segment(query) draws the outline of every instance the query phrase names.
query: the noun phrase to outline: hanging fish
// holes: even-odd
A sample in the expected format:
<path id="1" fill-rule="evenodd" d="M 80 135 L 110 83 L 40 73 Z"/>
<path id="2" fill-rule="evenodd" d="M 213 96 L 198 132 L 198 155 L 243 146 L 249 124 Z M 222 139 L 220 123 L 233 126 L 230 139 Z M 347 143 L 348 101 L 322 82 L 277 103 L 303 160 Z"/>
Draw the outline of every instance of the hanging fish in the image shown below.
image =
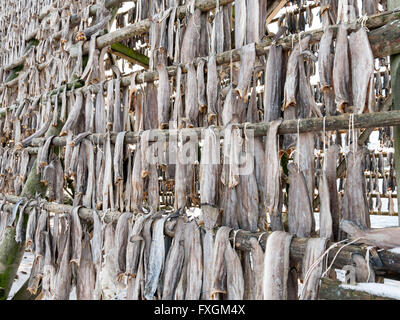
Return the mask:
<path id="1" fill-rule="evenodd" d="M 206 89 L 207 93 L 208 120 L 209 124 L 213 124 L 216 120 L 218 112 L 217 111 L 217 106 L 218 80 L 218 76 L 216 62 L 216 56 L 211 54 L 208 58 L 207 69 L 207 85 Z"/>
<path id="2" fill-rule="evenodd" d="M 329 240 L 333 240 L 333 221 L 330 206 L 331 205 L 330 196 L 331 196 L 328 181 L 325 170 L 318 171 L 319 179 L 319 183 L 318 190 L 320 201 L 320 228 L 319 237 L 324 238 Z M 336 193 L 336 189 L 334 192 Z"/>
<path id="3" fill-rule="evenodd" d="M 253 71 L 256 54 L 255 48 L 255 44 L 251 43 L 241 48 L 241 58 L 239 78 L 238 84 L 235 89 L 235 93 L 239 95 L 240 98 L 247 102 L 247 93 L 251 80 L 252 73 Z"/>
<path id="4" fill-rule="evenodd" d="M 159 58 L 158 60 L 159 62 L 157 66 L 157 70 L 159 75 L 159 81 L 157 95 L 158 117 L 158 123 L 160 129 L 164 129 L 168 128 L 169 114 L 170 92 L 170 87 L 167 68 L 166 67 L 167 59 L 165 49 L 161 48 L 158 54 Z"/>
<path id="5" fill-rule="evenodd" d="M 267 238 L 264 260 L 263 284 L 264 298 L 266 300 L 287 300 L 292 294 L 289 285 L 291 274 L 289 271 L 290 265 L 290 245 L 293 236 L 290 234 L 283 231 L 275 231 Z"/>
<path id="6" fill-rule="evenodd" d="M 185 90 L 185 116 L 187 123 L 187 127 L 191 128 L 193 127 L 197 127 L 198 123 L 199 110 L 198 101 L 197 80 L 197 76 L 195 68 L 193 62 L 186 65 L 187 70 L 187 74 Z"/>
<path id="7" fill-rule="evenodd" d="M 345 112 L 345 108 L 351 104 L 350 89 L 350 71 L 349 48 L 349 44 L 347 36 L 347 29 L 343 24 L 339 25 L 336 37 L 336 41 L 334 61 L 333 70 L 333 81 L 335 93 L 335 99 L 337 106 L 338 110 L 343 113 Z"/>
<path id="8" fill-rule="evenodd" d="M 295 163 L 288 164 L 290 186 L 288 195 L 289 199 L 288 212 L 288 216 L 289 232 L 293 235 L 300 237 L 310 237 L 311 233 L 313 230 L 313 213 L 311 200 L 304 175 Z"/>
<path id="9" fill-rule="evenodd" d="M 282 59 L 283 59 L 281 46 L 272 45 L 269 50 L 268 58 L 267 60 L 265 72 L 264 103 L 264 121 L 268 122 L 279 119 L 281 114 L 282 100 L 281 94 L 282 90 Z"/>
<path id="10" fill-rule="evenodd" d="M 246 3 L 246 42 L 247 44 L 251 43 L 255 43 L 260 41 L 260 29 L 259 31 L 260 25 L 260 5 L 259 1 L 247 0 Z"/>
<path id="11" fill-rule="evenodd" d="M 242 47 L 245 43 L 246 33 L 247 15 L 246 0 L 239 0 L 235 2 L 235 9 L 234 7 L 235 13 L 235 48 L 238 49 Z"/>
<path id="12" fill-rule="evenodd" d="M 198 95 L 197 99 L 199 107 L 199 111 L 202 113 L 206 112 L 207 108 L 206 83 L 205 85 L 204 71 L 206 59 L 200 58 L 198 59 L 197 70 L 197 95 Z"/>
<path id="13" fill-rule="evenodd" d="M 116 259 L 115 261 L 116 263 L 117 278 L 120 283 L 126 270 L 126 251 L 129 231 L 128 226 L 128 220 L 132 218 L 132 213 L 126 212 L 119 217 L 115 231 L 115 238 L 114 242 L 116 251 Z"/>
<path id="14" fill-rule="evenodd" d="M 349 37 L 349 44 L 351 56 L 352 76 L 352 91 L 354 108 L 354 112 L 359 114 L 365 112 L 366 106 L 367 92 L 371 75 L 373 75 L 374 69 L 374 58 L 369 41 L 368 36 L 364 28 L 361 28 L 356 32 L 351 33 Z"/>
<path id="15" fill-rule="evenodd" d="M 191 16 L 184 34 L 181 47 L 181 63 L 190 63 L 194 58 L 198 56 L 199 44 L 200 36 L 200 32 L 201 20 L 200 22 L 201 10 L 196 8 L 194 12 Z"/>
<path id="16" fill-rule="evenodd" d="M 81 207 L 82 206 L 77 206 L 72 210 L 71 217 L 71 250 L 72 248 L 70 264 L 71 263 L 75 263 L 79 268 L 81 258 L 82 246 L 82 228 L 79 216 L 79 211 Z"/>
<path id="17" fill-rule="evenodd" d="M 77 273 L 77 277 L 76 290 L 77 300 L 94 300 L 95 287 L 96 283 L 96 275 L 95 266 L 93 262 L 91 248 L 89 238 L 87 231 L 85 231 L 84 236 L 82 243 L 82 252 L 80 264 Z"/>
<path id="18" fill-rule="evenodd" d="M 319 74 L 321 90 L 324 91 L 332 86 L 332 78 L 333 58 L 331 54 L 331 48 L 333 37 L 333 29 L 329 27 L 325 29 L 323 34 L 321 38 L 318 53 L 318 62 Z"/>
<path id="19" fill-rule="evenodd" d="M 63 136 L 67 135 L 68 132 L 74 130 L 78 123 L 80 117 L 82 113 L 83 99 L 83 95 L 81 91 L 82 90 L 76 90 L 76 100 L 70 113 L 69 114 L 67 119 L 61 131 L 60 135 Z"/>

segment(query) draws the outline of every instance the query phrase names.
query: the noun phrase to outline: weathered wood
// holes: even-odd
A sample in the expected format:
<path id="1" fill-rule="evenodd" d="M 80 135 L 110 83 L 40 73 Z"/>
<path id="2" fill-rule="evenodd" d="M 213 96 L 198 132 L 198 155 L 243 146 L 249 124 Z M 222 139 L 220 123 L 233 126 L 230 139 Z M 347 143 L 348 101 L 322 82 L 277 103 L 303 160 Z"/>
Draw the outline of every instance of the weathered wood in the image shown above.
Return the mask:
<path id="1" fill-rule="evenodd" d="M 400 110 L 393 111 L 372 113 L 354 115 L 354 128 L 371 128 L 387 126 L 400 125 Z M 297 133 L 298 129 L 300 133 L 307 132 L 317 132 L 323 130 L 323 118 L 307 118 L 298 120 L 286 120 L 281 123 L 278 130 L 278 134 L 290 134 Z M 325 130 L 329 131 L 341 129 L 348 129 L 350 116 L 349 113 L 337 116 L 331 116 L 325 117 Z M 174 129 L 168 130 L 158 130 L 160 129 L 151 130 L 151 136 L 158 137 L 156 136 L 176 137 L 180 131 L 183 135 L 196 133 L 199 138 L 205 127 L 198 127 L 196 128 L 184 129 L 178 130 Z M 238 125 L 239 129 L 245 126 L 247 130 L 254 130 L 254 136 L 265 136 L 269 127 L 269 123 L 261 122 L 262 123 L 242 124 Z M 138 141 L 139 133 L 135 132 L 126 132 L 124 143 L 131 144 Z M 94 143 L 103 143 L 104 134 L 92 134 L 87 137 Z M 66 137 L 55 137 L 51 142 L 57 146 L 64 146 L 66 143 Z M 32 141 L 31 146 L 39 146 L 44 138 L 37 138 Z M 221 139 L 224 135 L 224 127 L 216 125 L 215 130 L 219 132 Z M 117 133 L 111 133 L 111 141 L 115 143 Z M 149 141 L 157 141 L 155 138 Z"/>
<path id="2" fill-rule="evenodd" d="M 374 266 L 374 270 L 381 275 L 391 278 L 398 279 L 400 272 L 400 254 L 396 254 L 385 250 L 378 252 L 383 265 L 380 269 Z M 261 247 L 265 250 L 265 244 L 268 237 L 269 233 L 262 233 L 258 232 L 254 233 L 240 229 L 236 234 L 234 244 L 236 249 L 245 251 L 251 248 L 250 238 L 255 237 L 260 240 Z M 343 248 L 337 256 L 334 262 L 333 266 L 337 268 L 341 268 L 346 265 L 352 264 L 352 255 L 356 253 L 361 254 L 365 256 L 367 250 L 360 246 L 350 245 Z M 291 245 L 291 258 L 293 262 L 301 266 L 308 240 L 307 238 L 293 238 Z M 74 206 L 59 204 L 42 200 L 41 203 L 44 209 L 54 213 L 71 213 Z M 108 211 L 105 213 L 101 211 L 97 211 L 106 223 L 112 222 L 116 222 L 121 213 Z M 80 218 L 85 220 L 92 221 L 93 210 L 88 208 L 82 207 L 79 212 Z M 174 237 L 174 228 L 176 221 L 172 220 L 166 223 L 164 231 L 167 236 Z M 343 245 L 339 245 L 329 252 L 328 262 L 331 263 L 336 254 Z M 5 195 L 8 202 L 15 203 L 21 199 L 21 197 L 9 195 Z M 12 205 L 6 204 L 3 210 L 12 210 Z M 233 242 L 233 231 L 230 238 Z M 35 200 L 30 204 L 35 206 Z M 328 245 L 333 245 L 331 241 Z M 1 195 L 0 199 L 4 199 Z"/>
<path id="3" fill-rule="evenodd" d="M 144 68 L 148 68 L 149 66 L 149 58 L 146 56 L 124 45 L 120 43 L 114 43 L 111 47 L 111 51 L 113 54 L 125 59 L 134 64 L 138 64 Z"/>
<path id="4" fill-rule="evenodd" d="M 341 287 L 342 282 L 334 280 L 327 278 L 321 278 L 321 285 L 319 291 L 319 297 L 318 295 L 319 300 L 396 300 L 388 297 L 371 294 L 363 291 L 346 288 Z"/>

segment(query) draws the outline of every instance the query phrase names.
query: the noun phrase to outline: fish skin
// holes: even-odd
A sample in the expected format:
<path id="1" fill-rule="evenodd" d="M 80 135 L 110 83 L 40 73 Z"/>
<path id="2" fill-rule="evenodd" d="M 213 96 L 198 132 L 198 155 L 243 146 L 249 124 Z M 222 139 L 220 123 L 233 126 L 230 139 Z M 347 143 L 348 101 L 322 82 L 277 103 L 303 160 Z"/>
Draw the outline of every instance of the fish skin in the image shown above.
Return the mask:
<path id="1" fill-rule="evenodd" d="M 376 282 L 375 277 L 375 273 L 371 262 L 367 262 L 364 256 L 363 255 L 354 253 L 352 256 L 352 260 L 355 265 L 355 268 L 356 282 L 364 282 L 374 283 Z"/>
<path id="2" fill-rule="evenodd" d="M 235 47 L 236 49 L 240 48 L 245 44 L 247 15 L 246 0 L 239 0 L 235 2 Z"/>
<path id="3" fill-rule="evenodd" d="M 194 58 L 198 56 L 200 35 L 201 19 L 200 20 L 201 15 L 201 11 L 197 7 L 194 12 L 189 19 L 189 21 L 184 34 L 183 37 L 180 54 L 181 56 L 181 63 L 187 63 L 191 62 Z"/>
<path id="4" fill-rule="evenodd" d="M 211 291 L 210 296 L 213 301 L 219 294 L 227 294 L 227 267 L 225 261 L 225 252 L 230 245 L 229 240 L 229 234 L 232 229 L 226 226 L 221 226 L 218 230 L 215 237 L 212 265 L 211 282 Z"/>
<path id="5" fill-rule="evenodd" d="M 265 71 L 265 77 L 264 100 L 264 121 L 268 122 L 279 119 L 281 114 L 282 100 L 282 65 L 283 61 L 282 50 L 282 46 L 271 45 L 268 55 Z"/>
<path id="6" fill-rule="evenodd" d="M 54 261 L 53 249 L 51 245 L 51 238 L 50 234 L 47 230 L 45 233 L 44 231 L 45 237 L 45 254 L 43 270 L 42 286 L 42 290 L 44 294 L 44 298 L 52 298 L 52 292 L 55 288 L 55 281 L 56 271 Z"/>
<path id="7" fill-rule="evenodd" d="M 222 9 L 218 6 L 215 11 L 215 13 L 213 29 L 215 33 L 215 44 L 213 44 L 213 45 L 215 49 L 211 51 L 217 54 L 224 52 L 224 35 L 225 37 L 224 30 L 224 15 Z"/>
<path id="8" fill-rule="evenodd" d="M 126 270 L 126 251 L 128 240 L 129 230 L 129 226 L 128 222 L 132 217 L 132 213 L 126 212 L 119 217 L 115 231 L 115 238 L 114 242 L 116 253 L 116 264 L 115 266 L 117 274 L 117 278 L 120 283 Z"/>
<path id="9" fill-rule="evenodd" d="M 110 138 L 110 133 L 108 132 L 105 139 L 105 149 L 104 154 L 105 152 L 104 165 L 105 163 L 104 172 L 104 178 L 102 191 L 103 199 L 103 211 L 109 209 L 114 210 L 114 198 L 112 178 L 113 174 L 112 161 L 112 154 Z"/>
<path id="10" fill-rule="evenodd" d="M 164 225 L 166 218 L 161 218 L 154 222 L 152 238 L 152 244 L 150 248 L 149 260 L 148 269 L 146 273 L 146 279 L 145 284 L 144 295 L 147 300 L 154 300 L 154 295 L 157 289 L 158 282 L 164 266 L 164 262 L 166 253 L 165 251 L 164 236 Z"/>
<path id="11" fill-rule="evenodd" d="M 46 230 L 48 216 L 48 212 L 47 211 L 42 209 L 40 211 L 35 232 L 34 243 L 35 241 L 35 260 L 36 262 L 39 258 L 44 256 L 45 252 L 45 240 L 43 236 L 42 232 Z"/>
<path id="12" fill-rule="evenodd" d="M 264 178 L 265 192 L 264 205 L 266 210 L 266 214 L 270 215 L 272 231 L 283 231 L 282 214 L 280 211 L 279 204 L 280 198 L 282 197 L 281 192 L 280 165 L 279 154 L 278 137 L 277 132 L 282 120 L 274 120 L 270 125 L 267 135 L 265 145 L 265 164 L 269 164 L 265 168 L 266 172 Z"/>
<path id="13" fill-rule="evenodd" d="M 177 68 L 176 85 L 176 94 L 174 103 L 174 107 L 171 121 L 173 122 L 173 128 L 170 129 L 176 128 L 175 129 L 179 128 L 181 124 L 181 120 L 183 116 L 182 95 L 181 84 L 182 74 L 182 70 L 180 66 L 178 64 Z"/>
<path id="14" fill-rule="evenodd" d="M 124 179 L 123 174 L 123 167 L 124 145 L 124 141 L 126 133 L 126 131 L 122 131 L 117 134 L 115 145 L 113 162 L 114 172 L 114 184 L 120 183 Z"/>
<path id="15" fill-rule="evenodd" d="M 16 229 L 16 234 L 15 239 L 17 243 L 20 243 L 25 242 L 26 230 L 25 232 L 24 222 L 25 210 L 27 206 L 29 203 L 29 201 L 26 201 L 19 211 L 18 222 L 17 220 Z"/>
<path id="16" fill-rule="evenodd" d="M 72 249 L 70 264 L 75 263 L 79 268 L 81 258 L 82 246 L 82 234 L 83 236 L 82 228 L 79 216 L 79 211 L 82 206 L 78 206 L 74 208 L 73 209 L 71 213 L 71 251 Z"/>
<path id="17" fill-rule="evenodd" d="M 326 159 L 323 161 L 326 161 L 326 167 L 325 172 L 327 180 L 329 192 L 330 210 L 332 218 L 333 241 L 337 241 L 339 236 L 339 219 L 340 221 L 339 215 L 340 211 L 339 210 L 339 202 L 337 190 L 337 180 L 336 173 L 337 163 L 337 159 L 339 152 L 339 146 L 335 144 L 329 147 L 326 152 L 327 152 Z"/>
<path id="18" fill-rule="evenodd" d="M 244 275 L 245 279 L 244 286 L 248 288 L 247 298 L 246 296 L 246 289 L 243 299 L 248 300 L 263 300 L 263 282 L 264 260 L 264 253 L 261 246 L 256 238 L 253 237 L 249 239 L 251 247 L 247 262 L 250 268 L 249 272 L 244 271 Z M 246 281 L 246 276 L 249 277 L 249 282 Z"/>
<path id="19" fill-rule="evenodd" d="M 98 209 L 102 208 L 103 202 L 103 196 L 102 191 L 103 191 L 104 169 L 105 165 L 104 156 L 104 151 L 103 153 L 104 148 L 97 144 L 96 149 L 96 181 L 95 196 L 94 196 L 96 205 L 96 209 Z"/>
<path id="20" fill-rule="evenodd" d="M 208 58 L 207 69 L 207 81 L 206 90 L 207 96 L 208 118 L 208 122 L 213 124 L 216 119 L 218 114 L 217 109 L 217 105 L 218 83 L 218 77 L 216 61 L 216 56 L 211 54 Z"/>
<path id="21" fill-rule="evenodd" d="M 256 54 L 255 45 L 256 44 L 252 43 L 242 47 L 240 55 L 241 57 L 240 70 L 238 83 L 235 89 L 235 93 L 237 93 L 241 99 L 247 102 L 247 92 L 250 84 L 254 66 Z"/>
<path id="22" fill-rule="evenodd" d="M 328 27 L 324 29 L 324 32 L 321 38 L 318 53 L 318 64 L 321 90 L 324 91 L 331 87 L 333 82 L 332 81 L 333 59 L 331 52 L 331 48 L 333 39 L 333 29 Z"/>
<path id="23" fill-rule="evenodd" d="M 74 104 L 72 109 L 69 114 L 67 119 L 61 131 L 60 136 L 65 136 L 69 132 L 75 129 L 75 128 L 82 113 L 83 101 L 83 95 L 81 90 L 77 90 L 75 94 L 76 96 L 75 104 Z"/>
<path id="24" fill-rule="evenodd" d="M 260 2 L 257 0 L 258 1 L 251 0 L 247 0 L 246 3 L 247 8 L 246 9 L 248 13 L 246 15 L 246 42 L 247 44 L 252 43 L 257 43 L 261 40 L 260 35 L 260 13 L 261 15 L 260 8 Z"/>
<path id="25" fill-rule="evenodd" d="M 239 226 L 241 229 L 248 230 L 252 232 L 256 232 L 258 225 L 258 206 L 259 202 L 257 181 L 256 179 L 254 169 L 252 172 L 248 174 L 242 173 L 239 177 L 240 182 L 237 188 L 240 195 L 239 200 L 239 210 L 240 212 L 238 216 L 240 217 L 239 222 L 240 220 Z M 252 156 L 249 161 L 254 161 Z"/>
<path id="26" fill-rule="evenodd" d="M 195 221 L 193 221 L 184 227 L 191 231 L 186 234 L 190 235 L 188 243 L 185 242 L 185 246 L 188 244 L 189 248 L 189 260 L 185 263 L 187 266 L 187 282 L 186 289 L 185 300 L 199 300 L 201 295 L 203 270 L 203 257 L 202 246 L 201 242 L 200 231 Z"/>
<path id="27" fill-rule="evenodd" d="M 242 143 L 242 139 L 240 129 L 235 125 L 232 124 L 227 126 L 225 130 L 223 150 L 224 159 L 223 170 L 221 176 L 221 180 L 226 187 L 232 188 L 236 187 L 239 183 L 239 152 L 241 149 Z"/>
<path id="28" fill-rule="evenodd" d="M 367 110 L 366 102 L 369 83 L 371 76 L 374 72 L 374 58 L 369 41 L 368 36 L 364 28 L 361 28 L 356 32 L 351 33 L 349 37 L 349 46 L 351 58 L 352 76 L 352 93 L 353 97 L 354 113 L 361 114 Z"/>
<path id="29" fill-rule="evenodd" d="M 336 38 L 335 52 L 333 70 L 333 82 L 335 93 L 335 100 L 337 105 L 337 109 L 344 112 L 346 106 L 351 105 L 351 96 L 350 98 L 351 90 L 350 69 L 349 48 L 349 44 L 347 36 L 347 29 L 343 24 L 338 27 Z"/>
<path id="30" fill-rule="evenodd" d="M 141 155 L 142 157 L 141 147 L 140 143 L 136 143 L 136 150 L 133 157 L 132 180 L 132 194 L 131 209 L 138 210 L 140 205 L 143 203 L 144 195 L 142 173 L 142 162 Z"/>
<path id="31" fill-rule="evenodd" d="M 135 217 L 135 221 L 133 221 L 129 231 L 127 246 L 126 253 L 126 275 L 130 278 L 135 278 L 137 275 L 139 267 L 141 253 L 144 246 L 144 239 L 142 235 L 144 224 L 149 217 L 145 215 L 140 215 Z"/>
<path id="32" fill-rule="evenodd" d="M 224 51 L 228 51 L 232 49 L 232 42 L 231 44 L 232 39 L 231 35 L 232 25 L 232 3 L 223 6 L 223 15 L 224 24 L 223 22 L 224 32 Z"/>
<path id="33" fill-rule="evenodd" d="M 175 188 L 174 206 L 174 210 L 176 210 L 181 209 L 185 207 L 187 202 L 187 196 L 186 187 L 188 178 L 187 175 L 187 165 L 183 164 L 181 160 L 182 148 L 183 147 L 178 146 L 178 150 L 175 174 Z"/>
<path id="34" fill-rule="evenodd" d="M 98 133 L 105 133 L 106 131 L 105 107 L 104 95 L 103 86 L 103 82 L 100 82 L 99 86 L 99 90 L 96 96 L 95 111 L 95 132 Z"/>
<path id="35" fill-rule="evenodd" d="M 80 264 L 78 269 L 77 276 L 76 290 L 77 300 L 94 300 L 94 293 L 96 281 L 96 275 L 95 266 L 92 259 L 91 248 L 88 234 L 86 234 L 82 242 L 82 254 Z"/>
<path id="36" fill-rule="evenodd" d="M 197 99 L 199 107 L 199 111 L 202 113 L 206 112 L 207 108 L 207 99 L 206 88 L 204 72 L 205 64 L 206 60 L 202 58 L 198 58 L 197 71 L 197 93 L 198 97 Z"/>
<path id="37" fill-rule="evenodd" d="M 46 139 L 46 141 L 42 147 L 40 154 L 40 158 L 38 154 L 38 169 L 39 167 L 38 173 L 42 172 L 41 171 L 41 168 L 45 167 L 49 162 L 49 153 L 51 149 L 51 145 L 52 139 L 56 136 L 52 135 Z"/>
<path id="38" fill-rule="evenodd" d="M 112 129 L 113 123 L 113 119 L 114 99 L 114 79 L 111 79 L 107 84 L 107 90 L 106 103 L 107 107 L 106 112 L 106 131 L 110 131 Z"/>
<path id="39" fill-rule="evenodd" d="M 91 241 L 92 258 L 94 265 L 98 268 L 101 266 L 102 260 L 103 235 L 103 231 L 102 224 L 100 220 L 99 215 L 96 210 L 93 210 L 93 235 Z"/>
<path id="40" fill-rule="evenodd" d="M 199 108 L 198 101 L 197 80 L 197 76 L 195 68 L 193 62 L 186 65 L 187 73 L 185 91 L 185 117 L 188 123 L 187 127 L 198 127 Z"/>
<path id="41" fill-rule="evenodd" d="M 144 127 L 145 130 L 154 129 L 159 128 L 158 119 L 158 108 L 157 93 L 157 89 L 154 83 L 147 83 L 147 85 L 145 91 L 145 103 L 147 112 L 145 112 Z"/>
<path id="42" fill-rule="evenodd" d="M 159 189 L 159 183 L 158 176 L 157 165 L 150 165 L 150 171 L 148 183 L 148 193 L 147 200 L 150 207 L 153 211 L 158 211 L 160 199 L 159 194 L 160 194 Z"/>
<path id="43" fill-rule="evenodd" d="M 389 249 L 394 248 L 400 246 L 400 227 L 375 228 L 373 229 L 361 225 L 356 222 L 345 219 L 341 220 L 340 227 L 343 231 L 349 235 L 351 239 L 356 239 L 362 237 L 358 242 L 364 243 L 368 245 L 385 249 Z"/>
<path id="44" fill-rule="evenodd" d="M 370 220 L 366 195 L 366 190 L 364 172 L 363 168 L 365 159 L 364 154 L 365 150 L 361 147 L 357 152 L 350 151 L 347 156 L 347 173 L 342 203 L 341 218 L 345 220 L 349 220 L 359 224 L 364 227 L 369 228 L 370 226 Z M 340 239 L 345 239 L 341 237 Z"/>
<path id="45" fill-rule="evenodd" d="M 307 48 L 311 38 L 312 37 L 308 35 L 301 39 L 301 41 L 296 44 L 291 53 L 288 59 L 287 65 L 286 78 L 284 89 L 284 101 L 282 111 L 285 111 L 288 107 L 292 106 L 296 106 L 296 96 L 297 88 L 299 81 L 299 63 L 298 58 L 302 50 L 304 50 Z"/>
<path id="46" fill-rule="evenodd" d="M 244 294 L 244 281 L 243 272 L 240 260 L 235 250 L 231 245 L 228 238 L 227 240 L 226 249 L 224 254 L 226 269 L 226 279 L 227 285 L 226 300 L 243 300 Z"/>
<path id="47" fill-rule="evenodd" d="M 26 236 L 25 245 L 27 249 L 29 249 L 33 252 L 35 244 L 34 243 L 34 239 L 36 227 L 37 219 L 37 214 L 36 207 L 33 207 L 30 212 L 27 224 L 26 231 Z"/>
<path id="48" fill-rule="evenodd" d="M 157 66 L 157 70 L 159 77 L 158 87 L 157 92 L 158 119 L 159 128 L 164 129 L 168 128 L 169 116 L 170 110 L 169 106 L 170 102 L 170 86 L 167 68 L 166 69 L 167 59 L 166 54 L 164 49 L 160 49 L 159 56 L 159 63 Z"/>
<path id="49" fill-rule="evenodd" d="M 87 172 L 88 170 L 87 179 L 87 183 L 85 193 L 83 196 L 82 201 L 83 206 L 90 208 L 94 207 L 95 199 L 96 177 L 96 175 L 94 147 L 91 141 L 87 139 L 83 139 L 82 144 L 84 145 L 87 164 Z"/>
<path id="50" fill-rule="evenodd" d="M 288 221 L 290 234 L 300 237 L 309 237 L 313 231 L 312 226 L 313 214 L 311 200 L 308 192 L 304 175 L 295 163 L 288 164 L 289 178 L 290 185 L 293 187 L 289 189 Z"/>
<path id="51" fill-rule="evenodd" d="M 56 283 L 54 294 L 54 300 L 69 300 L 69 297 L 71 289 L 71 283 L 72 277 L 71 264 L 69 263 L 70 259 L 71 242 L 70 241 L 70 227 L 68 226 L 66 230 L 66 240 L 65 244 L 63 248 L 60 252 L 62 253 L 61 256 L 62 257 L 60 262 L 58 271 L 57 271 L 55 283 Z"/>
<path id="52" fill-rule="evenodd" d="M 302 265 L 302 269 L 303 281 L 312 264 L 316 262 L 316 260 L 322 256 L 325 251 L 328 239 L 326 238 L 310 238 L 307 242 L 306 252 L 303 258 Z M 304 287 L 300 296 L 300 300 L 318 300 L 319 285 L 321 276 L 323 271 L 323 259 L 310 274 L 308 281 L 304 283 Z"/>
<path id="53" fill-rule="evenodd" d="M 203 279 L 201 296 L 201 300 L 211 300 L 211 296 L 212 274 L 213 267 L 214 247 L 214 232 L 210 229 L 206 229 L 205 233 L 202 234 L 203 261 Z"/>
<path id="54" fill-rule="evenodd" d="M 319 177 L 319 181 L 318 192 L 320 200 L 320 231 L 319 236 L 326 239 L 333 240 L 333 225 L 331 212 L 330 205 L 330 192 L 328 184 L 328 179 L 324 170 L 318 172 Z"/>
<path id="55" fill-rule="evenodd" d="M 113 65 L 112 70 L 117 73 L 117 78 L 115 79 L 114 94 L 115 99 L 113 109 L 113 126 L 112 131 L 115 132 L 119 132 L 123 131 L 123 124 L 121 108 L 121 93 L 120 89 L 121 85 L 121 75 L 119 70 L 118 67 L 114 66 Z"/>
<path id="56" fill-rule="evenodd" d="M 289 295 L 288 288 L 290 245 L 293 236 L 290 234 L 283 231 L 274 231 L 267 239 L 264 260 L 263 286 L 264 298 L 266 300 L 287 300 Z"/>

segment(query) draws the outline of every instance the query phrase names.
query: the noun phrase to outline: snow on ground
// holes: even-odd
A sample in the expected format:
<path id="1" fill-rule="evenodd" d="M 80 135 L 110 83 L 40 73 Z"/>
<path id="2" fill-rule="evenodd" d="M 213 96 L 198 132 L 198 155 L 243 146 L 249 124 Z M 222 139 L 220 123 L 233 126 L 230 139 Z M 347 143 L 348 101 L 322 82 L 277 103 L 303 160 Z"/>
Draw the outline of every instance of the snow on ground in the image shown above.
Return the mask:
<path id="1" fill-rule="evenodd" d="M 352 289 L 354 290 L 367 292 L 367 293 L 390 298 L 400 300 L 400 286 L 397 286 L 385 283 L 386 284 L 376 283 L 356 283 L 358 284 L 354 285 L 341 284 L 340 287 L 347 289 Z"/>

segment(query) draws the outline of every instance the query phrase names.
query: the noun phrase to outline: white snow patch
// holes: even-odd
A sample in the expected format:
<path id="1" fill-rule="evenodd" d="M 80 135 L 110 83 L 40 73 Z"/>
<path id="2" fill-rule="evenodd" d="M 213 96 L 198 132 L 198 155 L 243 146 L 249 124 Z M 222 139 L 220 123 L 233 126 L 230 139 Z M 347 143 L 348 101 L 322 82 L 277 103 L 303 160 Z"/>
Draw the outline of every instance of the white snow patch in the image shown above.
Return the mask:
<path id="1" fill-rule="evenodd" d="M 388 251 L 393 253 L 400 254 L 400 247 L 397 247 L 389 250 Z"/>
<path id="2" fill-rule="evenodd" d="M 400 287 L 398 286 L 388 284 L 374 283 L 359 283 L 355 285 L 353 285 L 341 284 L 340 287 L 353 290 L 366 292 L 369 294 L 378 295 L 376 296 L 381 296 L 398 300 L 400 300 Z"/>

